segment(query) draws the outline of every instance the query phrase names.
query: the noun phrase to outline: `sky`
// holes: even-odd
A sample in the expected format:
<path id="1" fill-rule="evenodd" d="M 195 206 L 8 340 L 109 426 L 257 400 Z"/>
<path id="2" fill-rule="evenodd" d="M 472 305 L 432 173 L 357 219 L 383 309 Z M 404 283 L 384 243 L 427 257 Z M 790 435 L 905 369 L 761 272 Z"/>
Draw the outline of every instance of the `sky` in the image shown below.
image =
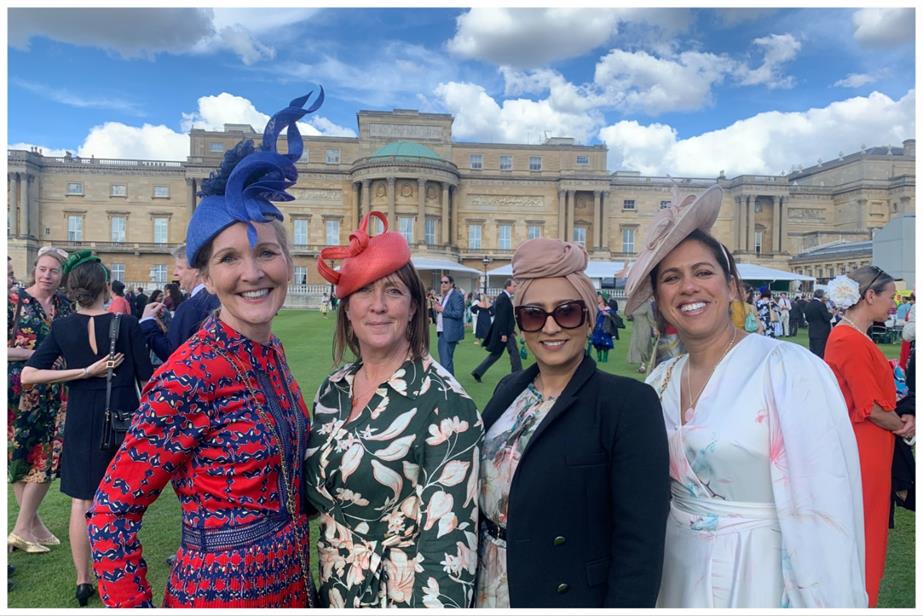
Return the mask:
<path id="1" fill-rule="evenodd" d="M 896 146 L 915 135 L 915 12 L 913 8 L 495 8 L 484 5 L 471 8 L 13 8 L 8 11 L 8 147 L 15 149 L 41 148 L 44 154 L 60 156 L 67 150 L 81 157 L 183 160 L 189 155 L 189 129 L 222 130 L 224 123 L 248 123 L 260 132 L 271 114 L 321 84 L 327 93 L 324 105 L 302 123 L 302 134 L 356 137 L 356 112 L 399 108 L 454 115 L 453 140 L 463 142 L 541 143 L 548 137 L 571 137 L 581 144 L 606 144 L 609 171 L 632 170 L 647 175 L 715 178 L 718 174 L 782 174 L 874 146 Z"/>

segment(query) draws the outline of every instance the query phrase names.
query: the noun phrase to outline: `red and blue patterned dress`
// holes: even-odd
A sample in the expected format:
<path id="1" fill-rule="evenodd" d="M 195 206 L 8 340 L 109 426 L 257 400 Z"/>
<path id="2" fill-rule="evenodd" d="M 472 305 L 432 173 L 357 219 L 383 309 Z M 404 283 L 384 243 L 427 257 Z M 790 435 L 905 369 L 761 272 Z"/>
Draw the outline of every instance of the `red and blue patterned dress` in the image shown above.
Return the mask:
<path id="1" fill-rule="evenodd" d="M 268 346 L 253 342 L 213 316 L 159 369 L 144 390 L 140 406 L 124 442 L 106 472 L 87 517 L 94 569 L 99 580 L 100 596 L 107 607 L 150 607 L 152 598 L 138 536 L 144 512 L 170 480 L 182 506 L 183 538 L 166 589 L 163 607 L 279 608 L 308 606 L 311 583 L 308 567 L 308 524 L 300 500 L 302 463 L 309 424 L 308 413 L 298 386 L 287 367 L 281 343 L 274 336 Z M 286 512 L 289 500 L 294 502 L 295 520 Z"/>

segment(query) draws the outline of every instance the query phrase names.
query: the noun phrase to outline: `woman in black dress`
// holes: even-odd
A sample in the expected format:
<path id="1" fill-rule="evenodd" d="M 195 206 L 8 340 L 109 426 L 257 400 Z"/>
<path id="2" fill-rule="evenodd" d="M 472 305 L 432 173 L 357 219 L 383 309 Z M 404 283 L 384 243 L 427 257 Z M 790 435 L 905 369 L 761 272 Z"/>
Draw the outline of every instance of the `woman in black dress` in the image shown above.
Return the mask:
<path id="1" fill-rule="evenodd" d="M 476 343 L 477 344 L 486 337 L 491 325 L 491 320 L 494 314 L 494 309 L 492 305 L 485 294 L 480 294 L 478 302 L 472 304 L 470 309 L 472 313 L 476 315 L 475 333 Z"/>
<path id="2" fill-rule="evenodd" d="M 110 324 L 117 315 L 106 312 L 104 304 L 109 294 L 109 272 L 88 249 L 72 253 L 64 266 L 67 294 L 78 304 L 76 313 L 54 321 L 50 333 L 27 362 L 21 377 L 24 384 L 67 383 L 69 398 L 61 465 L 61 491 L 73 498 L 69 526 L 70 547 L 77 574 L 76 599 L 83 606 L 94 591 L 91 580 L 89 543 L 85 515 L 115 450 L 100 449 L 104 420 Z M 149 379 L 153 371 L 144 339 L 136 319 L 130 315 L 118 315 L 121 321 L 116 342 L 110 408 L 120 410 L 134 410 L 139 404 L 138 387 Z M 51 369 L 58 357 L 63 357 L 68 368 L 61 370 Z"/>

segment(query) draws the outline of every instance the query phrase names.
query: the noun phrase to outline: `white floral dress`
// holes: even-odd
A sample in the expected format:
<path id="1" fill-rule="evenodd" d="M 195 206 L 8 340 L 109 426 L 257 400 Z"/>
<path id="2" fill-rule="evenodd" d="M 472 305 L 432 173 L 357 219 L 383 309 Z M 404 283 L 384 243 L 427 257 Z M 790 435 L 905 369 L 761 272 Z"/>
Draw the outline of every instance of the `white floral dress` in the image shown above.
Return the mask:
<path id="1" fill-rule="evenodd" d="M 660 365 L 646 381 L 660 393 L 669 445 L 672 500 L 667 526 L 662 582 L 657 608 L 855 608 L 867 606 L 864 582 L 864 532 L 858 450 L 843 397 L 830 367 L 803 347 L 758 335 L 748 335 L 720 361 L 700 395 L 691 421 L 680 423 L 680 386 L 688 354 Z"/>
<path id="2" fill-rule="evenodd" d="M 309 502 L 321 513 L 318 546 L 321 604 L 331 607 L 469 607 L 472 603 L 477 559 L 477 489 L 479 449 L 483 436 L 483 424 L 473 401 L 450 374 L 428 355 L 419 360 L 405 362 L 388 381 L 381 384 L 359 417 L 347 423 L 351 408 L 353 380 L 362 363 L 351 364 L 335 372 L 321 385 L 314 403 L 314 417 L 305 465 L 305 483 Z"/>
<path id="3" fill-rule="evenodd" d="M 491 427 L 485 438 L 481 456 L 480 503 L 482 515 L 499 527 L 506 527 L 510 489 L 520 459 L 533 434 L 555 402 L 557 398 L 546 398 L 530 383 Z M 476 608 L 510 608 L 506 555 L 507 549 L 505 541 L 481 532 Z"/>

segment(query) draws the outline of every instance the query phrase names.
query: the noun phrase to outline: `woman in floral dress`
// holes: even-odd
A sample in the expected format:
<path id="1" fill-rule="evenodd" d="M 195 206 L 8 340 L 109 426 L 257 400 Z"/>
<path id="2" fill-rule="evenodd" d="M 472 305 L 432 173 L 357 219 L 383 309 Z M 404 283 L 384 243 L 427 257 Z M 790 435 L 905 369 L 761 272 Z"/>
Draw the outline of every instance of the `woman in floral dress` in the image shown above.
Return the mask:
<path id="1" fill-rule="evenodd" d="M 45 247 L 39 250 L 34 270 L 32 284 L 24 289 L 11 288 L 8 299 L 8 478 L 13 487 L 19 511 L 15 525 L 8 537 L 8 545 L 32 553 L 48 552 L 47 546 L 59 545 L 60 541 L 47 529 L 36 512 L 58 471 L 62 443 L 60 431 L 65 415 L 66 403 L 61 385 L 41 385 L 25 388 L 21 387 L 20 376 L 26 361 L 50 332 L 52 320 L 71 314 L 71 303 L 58 291 L 62 278 L 62 267 L 68 255 L 65 251 L 52 247 Z"/>
<path id="2" fill-rule="evenodd" d="M 227 153 L 221 170 L 203 184 L 203 197 L 191 218 L 186 238 L 187 261 L 201 272 L 208 288 L 219 297 L 220 309 L 160 367 L 147 386 L 127 436 L 104 476 L 89 514 L 89 533 L 100 596 L 107 607 L 151 607 L 152 593 L 138 537 L 144 512 L 171 480 L 182 509 L 182 541 L 167 582 L 163 606 L 189 608 L 299 608 L 313 605 L 307 517 L 301 506 L 302 463 L 309 421 L 306 405 L 288 367 L 282 344 L 272 333 L 272 319 L 283 305 L 294 270 L 281 213 L 269 200 L 291 198 L 284 190 L 297 182 L 296 162 L 303 151 L 296 121 L 323 101 L 322 93 L 307 111 L 301 108 L 308 97 L 298 98 L 268 121 L 260 151 L 248 140 Z M 274 151 L 280 131 L 288 127 L 288 154 Z"/>
<path id="3" fill-rule="evenodd" d="M 321 605 L 332 607 L 469 607 L 472 600 L 476 565 L 478 508 L 476 497 L 479 449 L 484 429 L 474 404 L 454 378 L 429 356 L 425 290 L 410 260 L 410 249 L 402 235 L 387 231 L 387 220 L 380 212 L 369 212 L 350 238 L 350 246 L 325 248 L 317 265 L 322 275 L 336 286 L 336 295 L 340 300 L 333 357 L 338 366 L 347 347 L 358 359 L 333 373 L 318 390 L 305 470 L 308 500 L 321 514 L 318 548 Z M 385 231 L 371 239 L 366 232 L 371 215 L 381 219 Z M 345 259 L 338 272 L 326 263 L 325 259 Z"/>

